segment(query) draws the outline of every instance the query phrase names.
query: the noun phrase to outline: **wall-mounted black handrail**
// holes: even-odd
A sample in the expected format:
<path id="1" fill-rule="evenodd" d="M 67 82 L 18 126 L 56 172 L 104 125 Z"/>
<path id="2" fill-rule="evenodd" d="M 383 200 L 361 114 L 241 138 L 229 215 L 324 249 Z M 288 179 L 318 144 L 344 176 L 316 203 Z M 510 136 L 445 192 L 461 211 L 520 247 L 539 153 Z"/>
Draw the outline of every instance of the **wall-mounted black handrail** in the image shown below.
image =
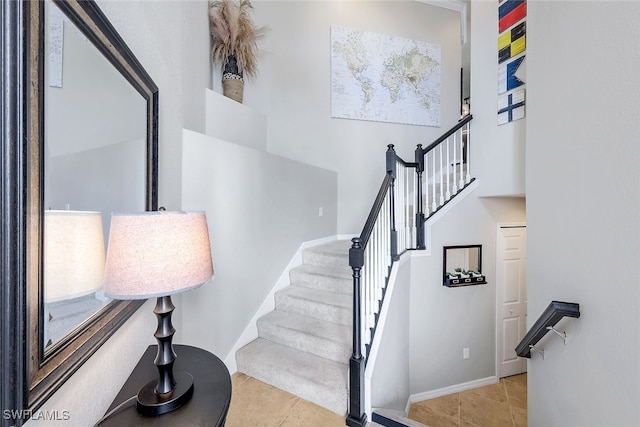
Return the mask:
<path id="1" fill-rule="evenodd" d="M 522 357 L 531 358 L 531 347 L 536 345 L 550 330 L 549 328 L 554 326 L 564 317 L 580 318 L 579 304 L 566 302 L 552 301 L 530 329 L 522 340 L 517 346 L 515 350 L 518 356 Z"/>

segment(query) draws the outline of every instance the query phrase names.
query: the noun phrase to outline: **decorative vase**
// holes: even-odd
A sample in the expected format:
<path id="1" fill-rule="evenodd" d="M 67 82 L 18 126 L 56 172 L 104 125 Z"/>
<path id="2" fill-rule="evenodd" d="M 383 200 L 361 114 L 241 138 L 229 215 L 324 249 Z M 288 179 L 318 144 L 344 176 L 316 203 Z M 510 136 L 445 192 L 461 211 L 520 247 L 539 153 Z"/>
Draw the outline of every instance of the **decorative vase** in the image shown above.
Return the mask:
<path id="1" fill-rule="evenodd" d="M 243 74 L 239 69 L 235 55 L 230 55 L 227 62 L 224 67 L 222 77 L 223 95 L 241 103 L 243 102 L 243 89 L 244 85 Z"/>

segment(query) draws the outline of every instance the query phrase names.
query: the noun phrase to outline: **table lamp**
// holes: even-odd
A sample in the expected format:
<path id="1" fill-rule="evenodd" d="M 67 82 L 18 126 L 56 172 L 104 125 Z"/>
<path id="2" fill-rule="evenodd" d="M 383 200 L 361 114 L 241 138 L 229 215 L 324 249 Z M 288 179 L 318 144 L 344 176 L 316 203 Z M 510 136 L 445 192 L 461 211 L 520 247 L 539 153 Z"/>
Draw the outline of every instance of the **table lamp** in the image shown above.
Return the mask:
<path id="1" fill-rule="evenodd" d="M 104 290 L 106 296 L 115 299 L 144 299 L 157 296 L 157 301 L 154 311 L 159 322 L 155 334 L 158 346 L 155 362 L 159 376 L 142 387 L 137 395 L 137 411 L 144 416 L 157 416 L 177 409 L 189 401 L 194 392 L 193 377 L 186 372 L 173 373 L 173 366 L 176 359 L 172 344 L 174 329 L 171 322 L 171 315 L 174 309 L 170 295 L 194 289 L 211 279 L 213 268 L 206 216 L 204 212 L 144 212 L 140 213 L 112 215 L 106 259 Z"/>
<path id="2" fill-rule="evenodd" d="M 101 212 L 91 211 L 51 210 L 45 210 L 44 215 L 44 287 L 45 301 L 48 303 L 61 301 L 88 295 L 95 292 L 102 287 L 105 263 L 104 235 Z"/>

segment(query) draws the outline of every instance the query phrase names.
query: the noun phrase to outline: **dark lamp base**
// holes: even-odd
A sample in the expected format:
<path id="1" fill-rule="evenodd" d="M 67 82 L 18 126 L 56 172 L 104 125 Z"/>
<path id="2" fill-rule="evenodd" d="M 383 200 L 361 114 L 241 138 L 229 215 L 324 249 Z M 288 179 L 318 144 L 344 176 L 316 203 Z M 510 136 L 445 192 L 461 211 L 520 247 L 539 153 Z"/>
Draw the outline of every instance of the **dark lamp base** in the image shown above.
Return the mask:
<path id="1" fill-rule="evenodd" d="M 155 379 L 144 385 L 137 394 L 137 410 L 141 415 L 151 417 L 161 415 L 170 412 L 179 408 L 185 404 L 191 399 L 194 389 L 193 382 L 193 378 L 188 372 L 177 372 L 175 375 L 176 384 L 175 388 L 171 392 L 163 394 L 158 394 L 154 391 L 159 380 Z"/>

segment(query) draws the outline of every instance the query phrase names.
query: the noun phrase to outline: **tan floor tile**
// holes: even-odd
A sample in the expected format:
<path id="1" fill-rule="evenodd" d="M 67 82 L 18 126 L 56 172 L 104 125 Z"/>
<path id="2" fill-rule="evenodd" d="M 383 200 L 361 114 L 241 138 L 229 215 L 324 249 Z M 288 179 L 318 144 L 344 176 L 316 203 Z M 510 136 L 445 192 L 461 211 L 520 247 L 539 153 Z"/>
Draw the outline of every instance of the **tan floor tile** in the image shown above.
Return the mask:
<path id="1" fill-rule="evenodd" d="M 344 427 L 345 423 L 345 416 L 341 416 L 329 410 L 307 401 L 300 399 L 289 413 L 282 424 L 278 427 Z"/>
<path id="2" fill-rule="evenodd" d="M 512 407 L 511 409 L 512 413 L 513 422 L 515 427 L 527 427 L 528 423 L 527 415 L 527 411 L 525 410 Z"/>
<path id="3" fill-rule="evenodd" d="M 507 395 L 504 383 L 499 381 L 498 383 L 469 390 L 464 392 L 460 392 L 460 396 L 472 394 L 493 400 L 500 403 L 507 403 Z"/>
<path id="4" fill-rule="evenodd" d="M 299 400 L 299 398 L 289 393 L 283 391 L 250 377 L 233 390 L 231 403 L 225 426 L 228 427 L 276 427 L 280 425 L 294 406 Z"/>
<path id="5" fill-rule="evenodd" d="M 524 374 L 520 374 L 507 377 L 503 378 L 503 380 L 508 381 L 519 383 L 525 386 L 526 388 L 527 384 L 527 373 L 522 373 Z"/>
<path id="6" fill-rule="evenodd" d="M 408 417 L 409 418 L 427 425 L 430 427 L 459 427 L 459 417 L 451 417 L 434 411 L 427 407 L 416 407 L 412 405 L 409 412 Z"/>
<path id="7" fill-rule="evenodd" d="M 240 385 L 250 378 L 250 377 L 245 374 L 239 372 L 235 372 L 231 377 L 232 386 L 232 390 L 234 390 Z"/>
<path id="8" fill-rule="evenodd" d="M 464 392 L 460 394 L 461 405 L 460 409 L 461 413 L 461 419 L 483 427 L 513 427 L 511 412 L 508 404 L 489 399 L 473 393 Z"/>
<path id="9" fill-rule="evenodd" d="M 509 401 L 509 404 L 513 407 L 525 410 L 527 409 L 527 386 L 522 384 L 518 382 L 505 381 L 506 389 Z"/>
<path id="10" fill-rule="evenodd" d="M 447 415 L 453 417 L 459 417 L 459 396 L 458 392 L 453 394 L 444 396 L 436 398 L 413 403 L 411 407 L 415 406 L 417 408 L 428 408 L 438 413 Z"/>

